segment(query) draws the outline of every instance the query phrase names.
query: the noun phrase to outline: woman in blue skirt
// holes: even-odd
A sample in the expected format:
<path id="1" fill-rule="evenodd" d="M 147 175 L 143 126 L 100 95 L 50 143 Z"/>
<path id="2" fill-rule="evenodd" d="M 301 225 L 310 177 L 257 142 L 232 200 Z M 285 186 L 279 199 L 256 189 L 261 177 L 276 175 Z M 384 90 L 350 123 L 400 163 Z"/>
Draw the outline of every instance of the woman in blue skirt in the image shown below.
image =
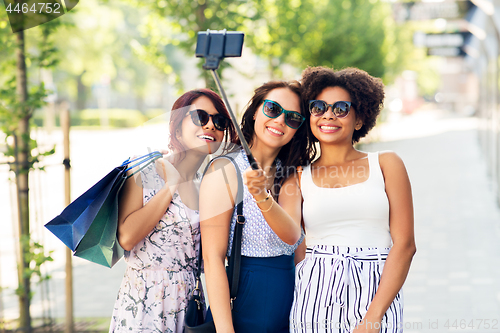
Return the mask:
<path id="1" fill-rule="evenodd" d="M 200 216 L 204 265 L 210 309 L 218 333 L 267 333 L 284 333 L 289 331 L 288 317 L 293 298 L 294 280 L 294 252 L 302 238 L 300 223 L 301 214 L 300 207 L 286 202 L 275 202 L 282 182 L 290 171 L 308 160 L 306 126 L 301 126 L 305 119 L 302 105 L 300 84 L 296 82 L 273 81 L 257 88 L 243 116 L 242 131 L 259 166 L 259 170 L 252 170 L 243 149 L 230 154 L 236 165 L 223 158 L 213 161 L 202 181 L 200 192 Z M 225 270 L 225 260 L 230 254 L 236 220 L 235 199 L 238 188 L 238 181 L 235 167 L 239 168 L 245 181 L 244 190 L 243 211 L 246 221 L 243 229 L 241 271 L 238 293 L 234 302 L 230 301 L 228 281 Z"/>

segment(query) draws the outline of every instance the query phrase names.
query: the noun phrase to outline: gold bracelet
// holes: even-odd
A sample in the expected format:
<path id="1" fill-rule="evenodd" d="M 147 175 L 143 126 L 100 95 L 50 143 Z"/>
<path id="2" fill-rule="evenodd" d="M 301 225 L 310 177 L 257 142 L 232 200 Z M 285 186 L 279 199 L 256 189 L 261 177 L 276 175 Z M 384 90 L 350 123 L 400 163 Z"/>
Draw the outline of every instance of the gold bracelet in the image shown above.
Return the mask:
<path id="1" fill-rule="evenodd" d="M 269 212 L 273 206 L 274 204 L 274 200 L 272 200 L 271 203 L 270 207 L 268 209 L 264 210 L 263 211 L 260 207 L 258 208 L 262 211 L 260 212 Z"/>
<path id="2" fill-rule="evenodd" d="M 264 199 L 257 201 L 256 202 L 255 198 L 253 198 L 254 202 L 258 204 L 261 203 L 266 202 L 271 196 L 270 192 L 268 191 L 267 190 L 267 195 Z"/>

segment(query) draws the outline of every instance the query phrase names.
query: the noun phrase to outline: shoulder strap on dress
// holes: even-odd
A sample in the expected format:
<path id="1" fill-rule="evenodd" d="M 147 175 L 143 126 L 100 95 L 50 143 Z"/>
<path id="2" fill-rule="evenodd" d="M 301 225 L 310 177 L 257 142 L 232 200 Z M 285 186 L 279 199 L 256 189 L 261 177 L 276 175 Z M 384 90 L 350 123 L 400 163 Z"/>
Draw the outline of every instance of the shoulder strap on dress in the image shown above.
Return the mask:
<path id="1" fill-rule="evenodd" d="M 384 177 L 382 169 L 380 163 L 380 155 L 378 151 L 376 152 L 372 152 L 368 153 L 370 176 L 371 181 L 372 181 L 376 180 L 381 182 L 385 185 Z"/>
<path id="2" fill-rule="evenodd" d="M 303 171 L 303 170 L 302 166 L 298 166 L 297 168 L 298 184 L 299 188 L 301 188 L 301 179 Z"/>
<path id="3" fill-rule="evenodd" d="M 302 166 L 298 166 L 297 168 L 298 184 L 300 190 L 301 188 L 301 180 L 302 174 L 304 170 L 303 170 Z M 305 226 L 303 218 L 303 216 L 301 216 L 301 226 L 305 234 Z M 302 201 L 303 203 L 303 199 L 302 197 Z"/>

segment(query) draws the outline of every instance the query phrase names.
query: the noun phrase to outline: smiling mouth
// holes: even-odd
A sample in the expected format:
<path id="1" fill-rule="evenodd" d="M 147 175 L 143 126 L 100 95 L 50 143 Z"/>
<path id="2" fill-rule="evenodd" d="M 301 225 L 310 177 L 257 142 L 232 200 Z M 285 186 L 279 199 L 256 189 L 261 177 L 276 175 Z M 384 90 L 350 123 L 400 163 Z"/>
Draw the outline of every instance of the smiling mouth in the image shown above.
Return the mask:
<path id="1" fill-rule="evenodd" d="M 324 126 L 320 126 L 320 129 L 325 130 L 335 130 L 340 129 L 340 127 L 334 126 L 328 126 L 322 125 Z"/>
<path id="2" fill-rule="evenodd" d="M 279 135 L 284 135 L 284 132 L 282 132 L 276 129 L 269 127 L 267 127 L 267 131 L 268 130 L 273 133 Z"/>
<path id="3" fill-rule="evenodd" d="M 202 134 L 204 135 L 200 135 L 197 137 L 203 140 L 215 141 L 215 138 L 209 135 L 208 135 Z"/>

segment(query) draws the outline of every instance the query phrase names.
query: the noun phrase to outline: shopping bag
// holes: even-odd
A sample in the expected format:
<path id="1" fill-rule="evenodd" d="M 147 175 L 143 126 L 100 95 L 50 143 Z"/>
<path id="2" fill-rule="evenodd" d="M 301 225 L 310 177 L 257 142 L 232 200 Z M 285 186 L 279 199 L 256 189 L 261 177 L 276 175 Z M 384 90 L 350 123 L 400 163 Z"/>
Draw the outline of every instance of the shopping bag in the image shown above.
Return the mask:
<path id="1" fill-rule="evenodd" d="M 57 216 L 44 226 L 63 242 L 67 246 L 73 251 L 75 250 L 92 223 L 111 191 L 114 185 L 121 180 L 123 172 L 127 168 L 126 164 L 115 168 L 88 190 L 66 207 L 61 214 Z"/>
<path id="2" fill-rule="evenodd" d="M 87 232 L 82 239 L 73 255 L 110 268 L 123 256 L 124 252 L 123 248 L 119 245 L 117 237 L 118 219 L 118 195 L 127 177 L 126 172 L 120 173 L 120 179 L 114 185 L 101 208 L 96 216 Z"/>
<path id="3" fill-rule="evenodd" d="M 118 195 L 126 179 L 144 168 L 163 155 L 156 151 L 131 160 L 127 159 L 119 166 L 115 168 L 102 179 L 64 209 L 62 213 L 45 225 L 50 231 L 79 256 L 88 260 L 110 267 L 123 256 L 123 249 L 119 246 L 116 236 L 118 221 Z M 138 166 L 142 166 L 131 174 L 127 176 L 127 171 Z M 83 246 L 79 245 L 84 242 Z"/>

